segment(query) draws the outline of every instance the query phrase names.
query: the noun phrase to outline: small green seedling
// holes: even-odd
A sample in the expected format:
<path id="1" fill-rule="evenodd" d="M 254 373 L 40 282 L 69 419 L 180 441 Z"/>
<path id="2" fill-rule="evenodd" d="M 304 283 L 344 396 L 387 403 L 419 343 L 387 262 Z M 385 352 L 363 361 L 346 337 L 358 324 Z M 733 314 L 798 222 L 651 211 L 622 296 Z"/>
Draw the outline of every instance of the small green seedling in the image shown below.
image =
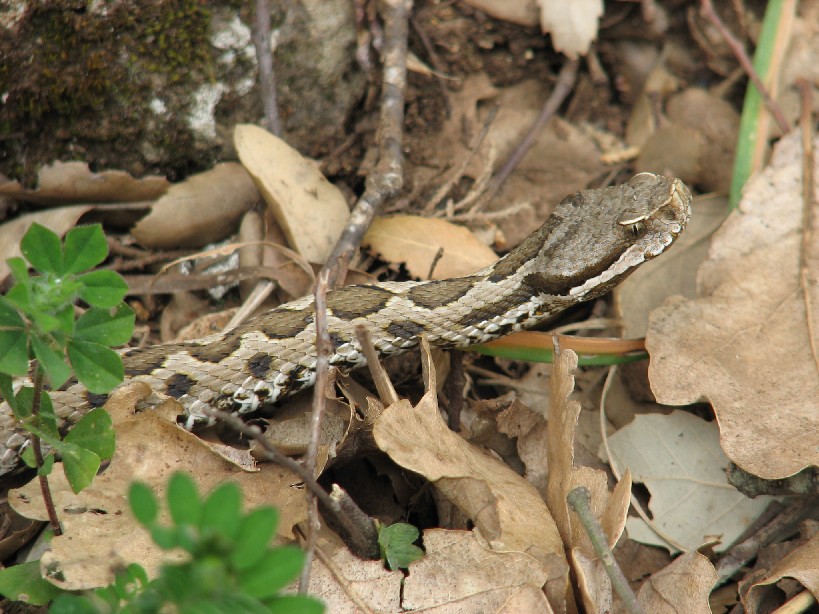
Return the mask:
<path id="1" fill-rule="evenodd" d="M 386 561 L 388 567 L 392 570 L 408 568 L 411 563 L 421 559 L 424 554 L 423 550 L 413 543 L 418 540 L 420 534 L 415 526 L 404 523 L 396 523 L 392 525 L 379 527 L 378 541 L 382 560 Z"/>

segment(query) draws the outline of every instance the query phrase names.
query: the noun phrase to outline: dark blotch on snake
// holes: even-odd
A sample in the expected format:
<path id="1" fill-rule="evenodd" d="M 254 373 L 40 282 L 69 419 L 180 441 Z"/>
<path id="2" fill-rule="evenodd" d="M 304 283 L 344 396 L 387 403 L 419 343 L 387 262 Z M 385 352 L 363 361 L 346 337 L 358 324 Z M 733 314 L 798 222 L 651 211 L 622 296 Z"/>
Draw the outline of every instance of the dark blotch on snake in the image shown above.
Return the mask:
<path id="1" fill-rule="evenodd" d="M 472 276 L 447 280 L 432 281 L 413 287 L 407 291 L 407 298 L 419 306 L 429 309 L 433 309 L 453 303 L 462 297 L 479 281 L 484 278 Z"/>
<path id="2" fill-rule="evenodd" d="M 268 377 L 273 358 L 270 354 L 259 352 L 250 358 L 247 363 L 247 369 L 250 374 L 260 380 L 266 380 Z"/>
<path id="3" fill-rule="evenodd" d="M 167 379 L 165 386 L 165 392 L 170 396 L 176 399 L 178 399 L 187 394 L 196 383 L 196 381 L 187 375 L 179 373 L 175 373 Z"/>

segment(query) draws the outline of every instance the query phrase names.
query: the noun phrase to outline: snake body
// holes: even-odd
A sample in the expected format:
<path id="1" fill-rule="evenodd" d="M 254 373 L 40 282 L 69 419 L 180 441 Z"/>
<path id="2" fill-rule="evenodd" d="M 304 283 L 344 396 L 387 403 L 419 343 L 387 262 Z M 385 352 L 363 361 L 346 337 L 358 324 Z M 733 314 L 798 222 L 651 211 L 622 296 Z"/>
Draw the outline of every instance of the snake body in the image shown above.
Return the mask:
<path id="1" fill-rule="evenodd" d="M 461 348 L 533 326 L 541 320 L 575 304 L 604 294 L 646 261 L 660 255 L 684 229 L 690 214 L 691 193 L 680 180 L 641 172 L 622 186 L 582 191 L 563 200 L 542 226 L 498 262 L 469 276 L 436 281 L 381 282 L 341 288 L 327 294 L 327 318 L 333 349 L 330 364 L 346 371 L 366 363 L 353 329 L 358 325 L 365 326 L 379 355 L 400 353 L 418 345 L 423 333 L 432 345 L 447 348 Z M 195 423 L 209 407 L 247 414 L 314 384 L 316 359 L 313 297 L 305 297 L 269 311 L 232 330 L 200 339 L 126 351 L 122 356 L 127 380 L 147 381 L 155 392 L 176 398 L 185 409 L 187 424 Z M 91 394 L 78 384 L 50 393 L 64 428 L 107 400 L 106 395 Z M 0 476 L 20 466 L 19 452 L 26 440 L 5 402 L 0 409 Z"/>

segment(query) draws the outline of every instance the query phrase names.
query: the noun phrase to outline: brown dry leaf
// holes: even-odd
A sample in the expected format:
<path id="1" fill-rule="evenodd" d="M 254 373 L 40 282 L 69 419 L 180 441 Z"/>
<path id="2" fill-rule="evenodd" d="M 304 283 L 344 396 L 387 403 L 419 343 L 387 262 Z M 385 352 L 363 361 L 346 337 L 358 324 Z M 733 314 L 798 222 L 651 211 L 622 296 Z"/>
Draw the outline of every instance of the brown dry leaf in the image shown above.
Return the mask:
<path id="1" fill-rule="evenodd" d="M 591 510 L 600 522 L 608 539 L 609 547 L 613 547 L 622 533 L 628 508 L 631 485 L 630 473 L 626 472 L 611 494 L 608 490 L 606 473 L 587 467 L 574 465 L 574 452 L 575 432 L 580 412 L 580 403 L 569 398 L 574 387 L 574 372 L 577 367 L 577 356 L 572 350 L 564 350 L 556 354 L 550 385 L 550 408 L 546 442 L 549 472 L 547 488 L 547 501 L 567 548 L 571 551 L 573 567 L 578 578 L 586 610 L 590 612 L 610 611 L 612 599 L 610 582 L 601 563 L 597 558 L 588 536 L 569 510 L 566 497 L 576 487 L 585 486 L 591 494 Z"/>
<path id="2" fill-rule="evenodd" d="M 260 127 L 248 124 L 242 124 L 235 127 L 234 143 L 241 162 L 252 176 L 292 247 L 310 262 L 324 263 L 341 234 L 349 217 L 349 209 L 342 193 L 322 175 L 316 166 L 283 141 Z"/>
<path id="3" fill-rule="evenodd" d="M 616 466 L 622 470 L 628 467 L 636 482 L 643 483 L 652 495 L 649 504 L 655 526 L 688 550 L 694 550 L 709 541 L 709 536 L 721 536 L 721 544 L 714 549 L 721 552 L 734 541 L 773 500 L 769 497 L 748 498 L 726 482 L 725 469 L 728 461 L 719 446 L 719 433 L 715 423 L 705 421 L 687 412 L 675 411 L 669 415 L 647 414 L 637 416 L 634 421 L 609 437 L 609 444 Z M 639 518 L 631 517 L 627 523 L 629 537 L 642 543 L 670 547 Z"/>
<path id="4" fill-rule="evenodd" d="M 422 475 L 435 484 L 441 493 L 475 523 L 476 528 L 493 549 L 524 552 L 537 558 L 550 571 L 549 580 L 553 582 L 549 592 L 550 602 L 556 606 L 563 601 L 568 587 L 568 579 L 562 544 L 551 514 L 534 487 L 504 464 L 461 438 L 447 427 L 440 415 L 435 394 L 435 375 L 426 340 L 422 344 L 422 359 L 425 363 L 426 393 L 417 406 L 413 407 L 408 401 L 402 400 L 388 407 L 374 420 L 373 435 L 377 445 L 399 465 Z"/>
<path id="5" fill-rule="evenodd" d="M 472 532 L 434 529 L 424 531 L 423 541 L 426 552 L 424 558 L 410 565 L 409 575 L 405 580 L 402 607 L 406 610 L 429 612 L 491 612 L 504 611 L 501 607 L 511 599 L 522 599 L 521 593 L 526 594 L 525 601 L 532 602 L 531 587 L 541 594 L 541 600 L 535 600 L 537 609 L 527 611 L 541 613 L 553 612 L 540 589 L 550 578 L 538 560 L 521 552 L 511 551 L 501 552 L 488 548 L 479 536 Z"/>
<path id="6" fill-rule="evenodd" d="M 124 171 L 112 170 L 95 173 L 90 171 L 87 163 L 78 161 L 62 162 L 57 161 L 40 169 L 37 190 L 24 189 L 17 181 L 11 181 L 0 185 L 0 195 L 44 205 L 72 203 L 113 202 L 128 202 L 153 200 L 163 195 L 170 185 L 164 177 L 152 176 L 136 179 Z"/>
<path id="7" fill-rule="evenodd" d="M 539 12 L 536 0 L 507 0 L 503 2 L 497 2 L 497 0 L 464 0 L 464 3 L 480 10 L 492 17 L 520 25 L 531 27 L 539 24 Z"/>
<path id="8" fill-rule="evenodd" d="M 739 211 L 733 213 L 714 236 L 708 260 L 699 269 L 697 299 L 671 298 L 651 315 L 646 345 L 652 358 L 649 371 L 652 388 L 659 402 L 672 405 L 685 405 L 707 399 L 712 403 L 719 423 L 722 447 L 729 458 L 744 470 L 767 479 L 785 478 L 808 466 L 819 465 L 819 449 L 816 444 L 819 427 L 819 375 L 808 337 L 817 333 L 816 323 L 808 329 L 805 299 L 799 280 L 799 251 L 802 239 L 801 155 L 800 136 L 796 132 L 778 143 L 770 166 L 747 183 Z M 812 308 L 817 311 L 815 290 Z M 808 273 L 815 279 L 815 269 Z"/>
<path id="9" fill-rule="evenodd" d="M 192 475 L 201 493 L 205 493 L 226 480 L 232 480 L 241 485 L 246 509 L 263 504 L 277 506 L 282 517 L 278 530 L 280 537 L 292 539 L 292 526 L 306 518 L 304 491 L 293 487 L 300 482 L 298 477 L 275 465 L 265 465 L 256 473 L 244 472 L 216 454 L 201 439 L 175 425 L 178 404 L 167 402 L 150 411 L 134 414 L 134 403 L 150 394 L 150 386 L 137 382 L 115 391 L 106 407 L 112 415 L 117 436 L 116 452 L 107 469 L 98 475 L 90 487 L 78 494 L 72 492 L 58 463 L 50 478 L 56 509 L 66 532 L 64 536 L 53 538 L 50 549 L 40 560 L 45 577 L 67 590 L 78 590 L 110 584 L 117 568 L 132 562 L 142 564 L 152 576 L 162 561 L 168 560 L 168 554 L 154 545 L 149 535 L 131 515 L 125 496 L 132 480 L 145 481 L 165 503 L 164 490 L 168 479 L 173 471 L 186 471 Z M 47 519 L 38 482 L 34 480 L 22 488 L 10 491 L 9 500 L 19 514 L 41 520 Z"/>
<path id="10" fill-rule="evenodd" d="M 20 247 L 20 240 L 32 223 L 38 223 L 50 229 L 61 237 L 69 230 L 74 227 L 82 216 L 93 209 L 93 206 L 78 205 L 78 206 L 56 208 L 44 211 L 26 214 L 0 225 L 0 281 L 4 280 L 10 273 L 6 259 L 21 256 Z"/>
<path id="11" fill-rule="evenodd" d="M 623 335 L 627 338 L 645 337 L 649 313 L 670 295 L 679 294 L 691 298 L 696 295 L 696 272 L 700 263 L 705 259 L 711 236 L 728 215 L 727 198 L 712 196 L 702 196 L 694 199 L 692 216 L 685 230 L 671 250 L 660 258 L 644 263 L 638 270 L 615 289 L 614 293 L 616 309 L 623 321 Z"/>
<path id="12" fill-rule="evenodd" d="M 234 232 L 241 216 L 260 200 L 260 195 L 251 177 L 240 164 L 233 162 L 216 164 L 212 169 L 189 177 L 183 182 L 171 186 L 165 194 L 155 202 L 149 214 L 138 222 L 132 229 L 132 234 L 144 246 L 157 249 L 185 247 L 200 247 L 220 240 Z"/>
<path id="13" fill-rule="evenodd" d="M 781 591 L 776 587 L 776 583 L 785 578 L 793 578 L 806 588 L 815 598 L 819 599 L 819 552 L 819 532 L 801 546 L 787 555 L 772 568 L 768 572 L 764 578 L 756 581 L 746 594 L 742 591 L 742 601 L 748 614 L 757 614 L 772 611 L 762 606 L 773 601 L 770 597 L 781 598 Z"/>
<path id="14" fill-rule="evenodd" d="M 350 613 L 365 612 L 367 607 L 372 611 L 381 613 L 402 612 L 401 601 L 403 574 L 399 571 L 388 571 L 381 560 L 372 561 L 360 559 L 351 553 L 341 539 L 323 525 L 317 538 L 317 549 L 320 555 L 313 559 L 308 590 L 309 594 L 323 600 L 327 613 Z"/>
<path id="15" fill-rule="evenodd" d="M 498 258 L 494 251 L 477 239 L 468 229 L 438 218 L 431 218 L 409 215 L 398 215 L 389 217 L 375 218 L 362 242 L 390 263 L 406 263 L 407 269 L 412 276 L 427 279 L 437 253 L 442 248 L 442 255 L 435 265 L 431 279 L 442 279 L 464 276 L 495 262 Z"/>
<path id="16" fill-rule="evenodd" d="M 681 556 L 665 568 L 655 573 L 642 585 L 638 594 L 638 600 L 646 612 L 654 614 L 711 614 L 711 609 L 708 598 L 712 588 L 717 580 L 716 570 L 707 558 L 697 552 L 690 552 Z"/>
<path id="17" fill-rule="evenodd" d="M 689 184 L 700 186 L 704 191 L 727 192 L 730 187 L 732 162 L 739 126 L 739 116 L 732 104 L 699 88 L 690 88 L 670 97 L 667 107 L 668 122 L 651 134 L 642 146 L 635 170 L 669 174 L 679 177 Z M 669 147 L 668 143 L 674 143 L 674 147 Z"/>
<path id="18" fill-rule="evenodd" d="M 603 0 L 575 0 L 569 3 L 562 0 L 537 0 L 540 7 L 540 18 L 541 28 L 544 33 L 550 33 L 553 47 L 571 58 L 587 54 L 591 44 L 597 37 L 598 29 L 598 21 L 603 12 Z"/>

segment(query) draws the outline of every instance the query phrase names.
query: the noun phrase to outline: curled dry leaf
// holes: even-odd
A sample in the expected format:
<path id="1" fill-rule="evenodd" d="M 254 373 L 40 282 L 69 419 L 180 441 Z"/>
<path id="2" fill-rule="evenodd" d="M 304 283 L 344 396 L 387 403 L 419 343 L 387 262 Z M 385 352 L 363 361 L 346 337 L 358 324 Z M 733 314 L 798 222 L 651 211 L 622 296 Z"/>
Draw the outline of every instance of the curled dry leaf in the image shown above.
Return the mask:
<path id="1" fill-rule="evenodd" d="M 655 414 L 638 415 L 633 422 L 609 437 L 609 447 L 619 469 L 629 468 L 637 482 L 644 483 L 652 496 L 649 504 L 655 525 L 664 533 L 689 550 L 694 550 L 707 541 L 708 536 L 721 536 L 721 543 L 715 550 L 724 550 L 770 503 L 771 497 L 748 498 L 728 484 L 725 477 L 725 468 L 728 461 L 719 446 L 719 436 L 716 424 L 704 421 L 686 412 L 676 411 L 669 415 Z M 670 547 L 639 518 L 629 518 L 627 525 L 630 538 L 643 543 Z"/>
<path id="2" fill-rule="evenodd" d="M 577 356 L 572 350 L 563 350 L 556 354 L 550 385 L 550 405 L 546 444 L 549 471 L 547 489 L 547 500 L 564 542 L 571 553 L 573 567 L 578 578 L 586 610 L 590 612 L 605 612 L 611 609 L 612 595 L 609 579 L 591 544 L 588 536 L 574 514 L 570 513 L 566 498 L 569 492 L 580 486 L 587 487 L 591 496 L 591 510 L 602 526 L 611 549 L 622 534 L 629 505 L 631 482 L 630 474 L 626 472 L 611 494 L 608 489 L 606 472 L 574 464 L 574 444 L 577 424 L 580 413 L 580 403 L 569 398 L 574 388 L 574 372 L 577 367 Z"/>
<path id="3" fill-rule="evenodd" d="M 161 563 L 168 560 L 168 554 L 154 545 L 148 534 L 131 515 L 126 498 L 130 483 L 134 480 L 146 481 L 163 501 L 167 481 L 173 471 L 186 471 L 192 475 L 201 493 L 205 493 L 226 480 L 233 480 L 241 486 L 246 508 L 265 504 L 277 507 L 282 517 L 278 530 L 280 537 L 292 539 L 291 527 L 306 518 L 303 490 L 292 487 L 300 478 L 274 465 L 265 465 L 256 473 L 245 472 L 215 453 L 199 438 L 175 425 L 178 404 L 172 401 L 160 405 L 154 410 L 134 414 L 135 404 L 152 392 L 147 384 L 137 382 L 117 390 L 106 405 L 112 416 L 117 437 L 117 448 L 108 468 L 97 476 L 91 486 L 77 495 L 72 492 L 59 465 L 51 474 L 50 482 L 57 512 L 65 530 L 65 535 L 51 539 L 51 550 L 43 555 L 40 565 L 46 578 L 63 588 L 74 591 L 110 584 L 116 570 L 131 562 L 141 563 L 153 576 Z M 34 480 L 23 487 L 9 492 L 9 500 L 15 510 L 22 515 L 43 520 L 47 518 L 38 481 Z"/>
<path id="4" fill-rule="evenodd" d="M 654 614 L 712 614 L 708 598 L 712 588 L 717 580 L 716 570 L 707 558 L 697 552 L 689 552 L 679 557 L 665 568 L 653 574 L 642 585 L 638 594 L 638 600 L 646 612 Z"/>
<path id="5" fill-rule="evenodd" d="M 234 232 L 241 216 L 260 200 L 260 195 L 252 179 L 244 168 L 238 162 L 219 163 L 210 170 L 190 177 L 183 182 L 171 186 L 165 195 L 155 202 L 150 213 L 133 227 L 132 234 L 143 245 L 152 248 L 200 247 L 220 240 Z"/>
<path id="6" fill-rule="evenodd" d="M 254 125 L 242 124 L 235 128 L 234 143 L 241 162 L 253 178 L 292 247 L 310 262 L 324 263 L 341 234 L 349 217 L 349 209 L 342 193 L 322 175 L 316 166 L 283 141 L 265 130 Z"/>
<path id="7" fill-rule="evenodd" d="M 441 219 L 407 215 L 398 215 L 374 220 L 362 242 L 388 261 L 396 263 L 406 263 L 407 269 L 412 276 L 427 279 L 438 251 L 442 249 L 442 255 L 435 264 L 431 279 L 442 279 L 464 276 L 495 262 L 498 258 L 494 251 L 477 239 L 468 229 Z"/>
<path id="8" fill-rule="evenodd" d="M 792 578 L 796 580 L 816 597 L 819 597 L 819 566 L 817 562 L 819 558 L 819 533 L 812 536 L 806 543 L 791 552 L 769 570 L 765 577 L 755 582 L 746 590 L 741 589 L 742 601 L 748 613 L 753 614 L 770 611 L 768 606 L 781 598 L 782 592 L 775 584 L 785 578 Z"/>
<path id="9" fill-rule="evenodd" d="M 549 613 L 553 611 L 540 588 L 550 578 L 536 559 L 520 552 L 512 551 L 499 552 L 489 548 L 474 532 L 434 529 L 424 531 L 423 540 L 426 553 L 422 559 L 410 565 L 409 576 L 405 579 L 402 605 L 405 610 L 480 612 L 498 612 L 511 599 L 522 599 L 525 603 L 534 604 L 536 608 L 524 611 Z M 540 595 L 534 599 L 532 588 Z"/>
<path id="10" fill-rule="evenodd" d="M 799 268 L 802 233 L 801 145 L 796 132 L 778 143 L 770 166 L 748 182 L 739 210 L 733 213 L 714 236 L 708 259 L 699 269 L 697 299 L 672 298 L 651 314 L 646 345 L 652 358 L 649 371 L 652 388 L 659 402 L 672 405 L 684 405 L 708 399 L 713 405 L 719 426 L 721 446 L 729 458 L 744 470 L 767 479 L 785 478 L 808 466 L 819 465 L 816 435 L 819 430 L 819 370 L 808 339 L 817 333 L 819 322 L 815 322 L 819 297 L 814 284 L 808 283 L 807 293 L 801 289 Z M 806 299 L 812 302 L 814 322 L 808 325 Z M 817 263 L 809 261 L 808 279 L 816 277 Z"/>
<path id="11" fill-rule="evenodd" d="M 415 408 L 406 399 L 393 404 L 374 420 L 373 435 L 377 445 L 399 465 L 422 475 L 433 483 L 445 497 L 474 522 L 477 530 L 493 549 L 524 552 L 535 557 L 547 571 L 550 584 L 547 592 L 553 604 L 563 602 L 568 588 L 568 567 L 565 562 L 562 542 L 549 510 L 534 487 L 504 464 L 466 441 L 447 427 L 440 415 L 435 394 L 435 377 L 428 344 L 422 340 L 422 356 L 428 391 Z"/>
<path id="12" fill-rule="evenodd" d="M 153 200 L 164 194 L 170 184 L 164 177 L 150 176 L 137 180 L 124 171 L 112 170 L 95 173 L 90 171 L 87 163 L 74 161 L 72 162 L 56 162 L 39 170 L 38 187 L 32 190 L 23 188 L 17 181 L 11 181 L 0 185 L 0 195 L 44 205 L 72 203 L 112 202 L 128 202 Z"/>

